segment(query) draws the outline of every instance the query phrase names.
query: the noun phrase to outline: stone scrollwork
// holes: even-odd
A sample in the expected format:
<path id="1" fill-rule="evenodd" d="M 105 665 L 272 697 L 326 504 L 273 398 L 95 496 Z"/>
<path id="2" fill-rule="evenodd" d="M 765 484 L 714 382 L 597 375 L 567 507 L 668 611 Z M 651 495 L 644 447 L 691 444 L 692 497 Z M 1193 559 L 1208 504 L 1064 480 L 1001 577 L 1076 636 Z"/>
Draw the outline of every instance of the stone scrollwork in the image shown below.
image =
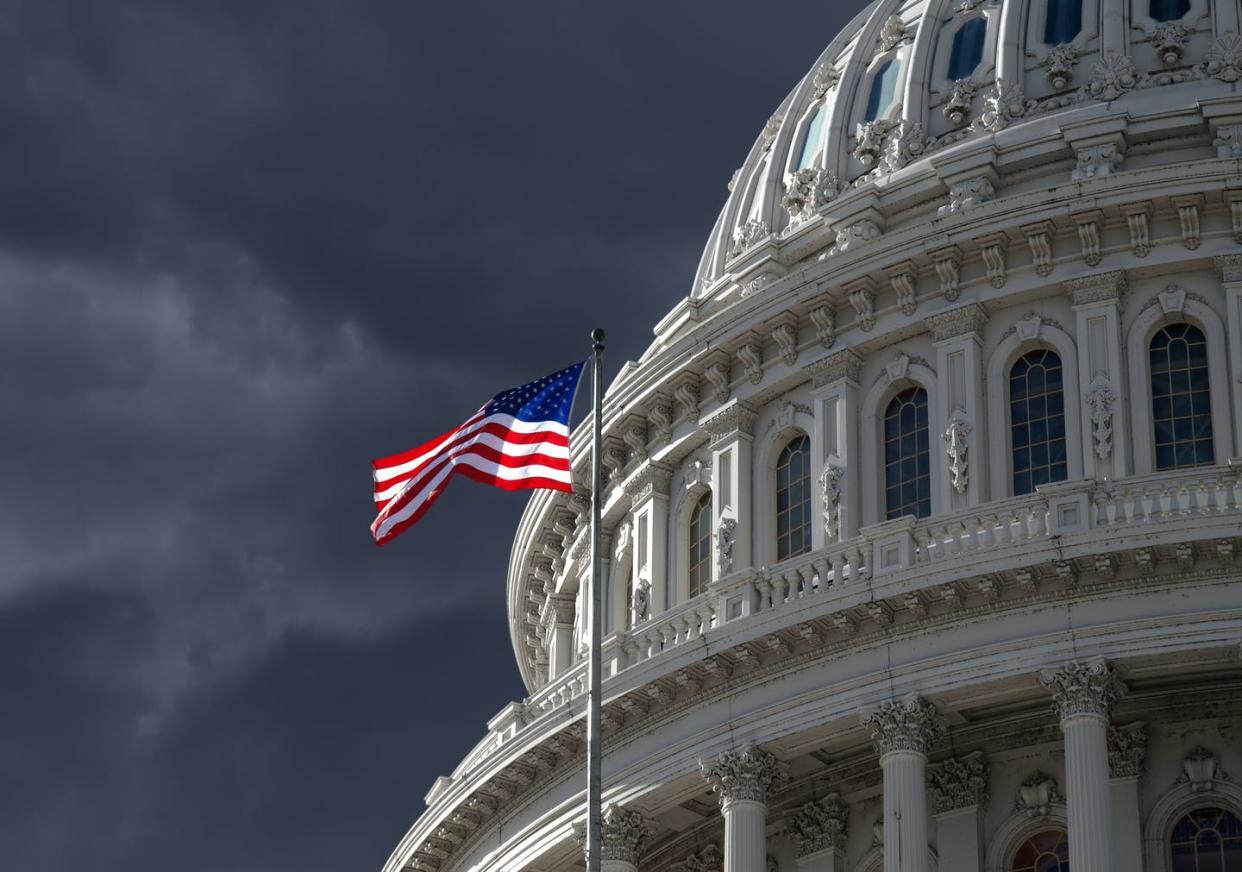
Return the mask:
<path id="1" fill-rule="evenodd" d="M 1037 772 L 1023 781 L 1019 788 L 1015 808 L 1020 811 L 1025 811 L 1029 818 L 1047 817 L 1053 804 L 1063 803 L 1064 799 L 1055 780 L 1050 776 L 1041 772 Z"/>
<path id="2" fill-rule="evenodd" d="M 830 348 L 836 341 L 836 319 L 834 310 L 828 305 L 821 305 L 811 309 L 809 314 L 816 332 L 816 337 L 824 348 Z"/>
<path id="3" fill-rule="evenodd" d="M 864 712 L 861 717 L 863 723 L 869 730 L 873 742 L 880 756 L 893 752 L 910 751 L 924 754 L 942 738 L 945 733 L 944 720 L 933 704 L 916 695 L 911 695 L 899 700 L 889 700 L 873 710 Z"/>
<path id="4" fill-rule="evenodd" d="M 954 126 L 960 126 L 968 122 L 971 114 L 973 102 L 978 92 L 980 84 L 969 78 L 955 81 L 942 109 L 944 117 Z"/>
<path id="5" fill-rule="evenodd" d="M 774 755 L 752 745 L 748 745 L 740 750 L 724 752 L 713 763 L 701 763 L 701 773 L 718 795 L 723 805 L 736 801 L 746 801 L 766 803 L 769 791 L 783 785 L 787 778 L 786 768 Z"/>
<path id="6" fill-rule="evenodd" d="M 1105 383 L 1095 385 L 1083 402 L 1089 407 L 1095 455 L 1101 460 L 1107 460 L 1112 454 L 1113 425 L 1113 410 L 1117 399 L 1115 394 Z"/>
<path id="7" fill-rule="evenodd" d="M 1079 715 L 1088 715 L 1107 718 L 1114 704 L 1120 695 L 1120 684 L 1112 667 L 1102 657 L 1086 662 L 1073 661 L 1059 669 L 1042 671 L 1040 680 L 1053 694 L 1053 710 L 1063 719 Z"/>
<path id="8" fill-rule="evenodd" d="M 969 483 L 968 439 L 973 428 L 958 411 L 950 420 L 942 437 L 946 445 L 946 451 L 949 461 L 950 482 L 953 488 L 959 494 L 966 493 Z"/>
<path id="9" fill-rule="evenodd" d="M 722 517 L 716 531 L 716 560 L 717 578 L 722 578 L 730 574 L 733 570 L 733 551 L 736 540 L 736 533 L 737 521 L 729 517 Z"/>
<path id="10" fill-rule="evenodd" d="M 1087 84 L 1087 91 L 1095 100 L 1112 101 L 1134 88 L 1138 80 L 1138 75 L 1133 61 L 1128 55 L 1107 49 L 1093 66 L 1090 78 Z"/>
<path id="11" fill-rule="evenodd" d="M 1159 24 L 1149 33 L 1147 39 L 1152 45 L 1160 59 L 1161 63 L 1166 69 L 1179 66 L 1183 59 L 1187 42 L 1194 30 L 1180 21 L 1167 21 Z"/>
<path id="12" fill-rule="evenodd" d="M 1073 81 L 1073 70 L 1077 63 L 1079 55 L 1078 50 L 1071 44 L 1061 44 L 1053 47 L 1044 58 L 1042 63 L 1046 70 L 1046 78 L 1051 88 L 1055 91 L 1064 91 Z"/>
<path id="13" fill-rule="evenodd" d="M 906 27 L 900 16 L 894 15 L 885 20 L 881 28 L 879 36 L 881 51 L 890 51 L 906 39 L 907 35 Z"/>
<path id="14" fill-rule="evenodd" d="M 934 807 L 937 814 L 961 808 L 986 805 L 988 797 L 988 785 L 989 766 L 982 753 L 977 751 L 960 758 L 951 758 L 928 770 L 927 775 L 929 786 L 934 796 Z"/>
<path id="15" fill-rule="evenodd" d="M 1231 32 L 1227 32 L 1215 40 L 1209 48 L 1205 68 L 1208 75 L 1229 83 L 1235 82 L 1242 77 L 1242 38 Z"/>
<path id="16" fill-rule="evenodd" d="M 820 800 L 806 803 L 790 821 L 791 834 L 797 845 L 797 855 L 803 857 L 828 849 L 845 847 L 846 830 L 848 822 L 848 808 L 837 793 L 831 793 Z"/>
<path id="17" fill-rule="evenodd" d="M 825 204 L 833 199 L 839 192 L 839 180 L 834 172 L 808 167 L 793 172 L 787 175 L 784 184 L 784 193 L 781 203 L 789 216 L 791 226 L 795 226 L 804 222 L 810 218 Z"/>
<path id="18" fill-rule="evenodd" d="M 998 132 L 1024 116 L 1034 107 L 1035 101 L 1027 99 L 1019 84 L 998 78 L 993 85 L 983 93 L 981 111 L 972 126 L 977 129 L 993 132 Z"/>
<path id="19" fill-rule="evenodd" d="M 683 862 L 686 872 L 721 872 L 723 865 L 723 856 L 718 846 L 713 843 L 709 843 L 700 851 L 689 855 Z"/>
<path id="20" fill-rule="evenodd" d="M 730 257 L 736 257 L 763 240 L 769 236 L 769 231 L 762 221 L 753 218 L 747 220 L 734 231 L 732 244 L 728 253 Z"/>
<path id="21" fill-rule="evenodd" d="M 840 79 L 840 71 L 830 62 L 824 62 L 817 70 L 813 78 L 812 99 L 820 99 L 830 90 L 835 88 Z"/>
<path id="22" fill-rule="evenodd" d="M 1110 727 L 1108 733 L 1108 755 L 1110 774 L 1111 778 L 1130 777 L 1137 777 L 1141 774 L 1146 754 L 1148 737 L 1146 726 L 1143 722 L 1136 722 L 1122 727 Z"/>
<path id="23" fill-rule="evenodd" d="M 839 535 L 839 521 L 841 489 L 845 470 L 842 466 L 830 462 L 825 464 L 823 472 L 820 477 L 823 521 L 826 541 L 830 543 L 838 541 Z"/>
<path id="24" fill-rule="evenodd" d="M 893 125 L 888 121 L 880 119 L 859 124 L 856 129 L 853 155 L 868 169 L 877 165 L 884 151 L 885 142 L 888 134 Z"/>

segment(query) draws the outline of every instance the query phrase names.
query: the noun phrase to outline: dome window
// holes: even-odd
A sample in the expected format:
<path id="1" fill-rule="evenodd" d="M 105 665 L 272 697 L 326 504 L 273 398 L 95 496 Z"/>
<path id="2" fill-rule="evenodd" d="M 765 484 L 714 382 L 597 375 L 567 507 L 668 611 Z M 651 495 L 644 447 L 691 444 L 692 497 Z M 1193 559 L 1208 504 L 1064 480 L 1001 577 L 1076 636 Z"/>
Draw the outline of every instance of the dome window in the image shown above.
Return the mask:
<path id="1" fill-rule="evenodd" d="M 1044 42 L 1050 45 L 1056 45 L 1071 42 L 1081 31 L 1082 10 L 1081 0 L 1048 0 L 1045 13 Z M 1161 0 L 1152 0 L 1153 4 Z"/>
<path id="2" fill-rule="evenodd" d="M 969 78 L 982 60 L 987 26 L 986 18 L 976 17 L 959 28 L 953 36 L 948 73 L 948 79 L 959 80 Z"/>
<path id="3" fill-rule="evenodd" d="M 811 165 L 819 148 L 819 144 L 824 120 L 828 110 L 827 103 L 821 103 L 811 118 L 806 127 L 801 154 L 796 169 L 802 169 Z"/>
<path id="4" fill-rule="evenodd" d="M 1171 872 L 1201 872 L 1205 870 L 1218 870 L 1222 872 L 1242 872 L 1242 821 L 1230 811 L 1220 808 L 1201 808 L 1190 812 L 1180 819 L 1174 827 L 1170 840 Z"/>
<path id="5" fill-rule="evenodd" d="M 1150 0 L 1149 11 L 1150 17 L 1156 21 L 1173 21 L 1180 20 L 1190 9 L 1190 0 Z"/>
<path id="6" fill-rule="evenodd" d="M 886 115 L 895 101 L 897 82 L 900 72 L 900 65 L 898 61 L 891 59 L 884 63 L 874 75 L 863 120 L 868 121 L 873 121 Z"/>
<path id="7" fill-rule="evenodd" d="M 1068 461 L 1065 428 L 1062 361 L 1052 350 L 1042 349 L 1025 354 L 1010 369 L 1010 422 L 1013 457 L 1013 492 L 1015 496 L 1032 493 L 1038 485 L 1065 480 L 1068 476 Z"/>
<path id="8" fill-rule="evenodd" d="M 689 528 L 689 558 L 688 563 L 689 584 L 688 589 L 690 597 L 695 597 L 705 592 L 711 580 L 711 546 L 712 542 L 711 527 L 711 491 L 701 495 L 692 513 Z"/>
<path id="9" fill-rule="evenodd" d="M 1163 470 L 1208 465 L 1215 463 L 1206 338 L 1199 328 L 1189 323 L 1175 323 L 1162 328 L 1151 339 L 1149 349 L 1152 412 L 1157 470 Z"/>
<path id="10" fill-rule="evenodd" d="M 777 560 L 782 560 L 811 551 L 810 462 L 810 445 L 808 437 L 801 435 L 791 440 L 779 454 L 776 471 L 776 481 Z"/>
<path id="11" fill-rule="evenodd" d="M 901 392 L 890 401 L 886 409 L 884 421 L 885 488 L 886 519 L 895 519 L 910 515 L 925 517 L 931 514 L 930 491 L 930 463 L 928 429 L 928 394 L 922 387 L 911 387 Z"/>

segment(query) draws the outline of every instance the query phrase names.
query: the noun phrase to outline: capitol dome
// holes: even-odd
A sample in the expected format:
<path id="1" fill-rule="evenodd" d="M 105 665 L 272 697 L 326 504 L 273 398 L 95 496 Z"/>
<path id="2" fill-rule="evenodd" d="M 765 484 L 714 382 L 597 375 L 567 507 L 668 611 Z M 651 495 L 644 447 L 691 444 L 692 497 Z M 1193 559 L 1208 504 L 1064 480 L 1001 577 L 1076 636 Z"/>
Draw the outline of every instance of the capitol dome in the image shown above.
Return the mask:
<path id="1" fill-rule="evenodd" d="M 1238 0 L 887 0 L 869 5 L 825 50 L 768 121 L 734 178 L 687 295 L 660 323 L 642 359 L 623 368 L 605 397 L 604 861 L 610 872 L 1189 872 L 1242 872 L 1242 58 Z M 585 606 L 590 574 L 588 429 L 574 433 L 576 495 L 541 490 L 530 500 L 513 545 L 506 586 L 513 648 L 530 696 L 499 711 L 474 750 L 427 793 L 427 808 L 392 853 L 385 872 L 572 872 L 583 864 L 576 830 L 584 818 Z"/>

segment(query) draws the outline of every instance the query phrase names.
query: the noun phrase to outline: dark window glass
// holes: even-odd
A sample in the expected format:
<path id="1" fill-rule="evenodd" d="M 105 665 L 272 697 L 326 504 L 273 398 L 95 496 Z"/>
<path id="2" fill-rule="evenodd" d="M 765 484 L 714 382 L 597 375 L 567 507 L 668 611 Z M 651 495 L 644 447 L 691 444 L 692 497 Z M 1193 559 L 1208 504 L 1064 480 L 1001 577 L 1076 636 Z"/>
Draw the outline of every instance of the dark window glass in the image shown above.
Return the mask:
<path id="1" fill-rule="evenodd" d="M 1077 36 L 1081 29 L 1081 0 L 1047 0 L 1044 33 L 1044 43 L 1054 45 L 1070 42 Z"/>
<path id="2" fill-rule="evenodd" d="M 891 519 L 912 515 L 923 517 L 930 515 L 930 491 L 928 421 L 928 403 L 926 390 L 914 386 L 903 391 L 893 398 L 887 406 L 884 419 L 885 493 L 886 518 Z"/>
<path id="3" fill-rule="evenodd" d="M 900 65 L 894 60 L 889 60 L 877 71 L 873 79 L 864 116 L 864 121 L 871 121 L 875 120 L 888 112 L 892 105 L 896 96 L 897 79 L 900 71 Z"/>
<path id="4" fill-rule="evenodd" d="M 1049 830 L 1037 834 L 1024 841 L 1015 855 L 1011 872 L 1069 872 L 1068 842 L 1065 830 Z"/>
<path id="5" fill-rule="evenodd" d="M 1156 468 L 1161 470 L 1214 464 L 1214 452 L 1206 340 L 1201 330 L 1192 324 L 1176 323 L 1159 329 L 1150 342 L 1151 395 Z"/>
<path id="6" fill-rule="evenodd" d="M 1167 21 L 1180 20 L 1190 9 L 1190 0 L 1150 0 L 1149 9 L 1149 16 L 1156 21 Z"/>
<path id="7" fill-rule="evenodd" d="M 808 437 L 803 435 L 792 439 L 780 453 L 777 465 L 776 515 L 777 525 L 777 559 L 781 560 L 811 551 L 810 500 L 810 445 Z"/>
<path id="8" fill-rule="evenodd" d="M 1013 454 L 1013 494 L 1018 495 L 1031 493 L 1038 485 L 1065 480 L 1068 476 L 1064 419 L 1063 374 L 1060 357 L 1051 350 L 1041 349 L 1027 353 L 1014 363 L 1009 376 L 1011 441 Z"/>
<path id="9" fill-rule="evenodd" d="M 953 37 L 948 74 L 948 78 L 954 80 L 969 78 L 982 60 L 987 26 L 986 18 L 978 17 L 971 20 L 959 28 Z"/>
<path id="10" fill-rule="evenodd" d="M 689 528 L 689 596 L 694 597 L 704 593 L 711 580 L 711 492 L 706 492 L 699 500 L 692 512 Z"/>
<path id="11" fill-rule="evenodd" d="M 1170 837 L 1171 866 L 1172 872 L 1242 872 L 1242 820 L 1229 810 L 1218 808 L 1202 808 L 1190 812 L 1177 822 Z"/>

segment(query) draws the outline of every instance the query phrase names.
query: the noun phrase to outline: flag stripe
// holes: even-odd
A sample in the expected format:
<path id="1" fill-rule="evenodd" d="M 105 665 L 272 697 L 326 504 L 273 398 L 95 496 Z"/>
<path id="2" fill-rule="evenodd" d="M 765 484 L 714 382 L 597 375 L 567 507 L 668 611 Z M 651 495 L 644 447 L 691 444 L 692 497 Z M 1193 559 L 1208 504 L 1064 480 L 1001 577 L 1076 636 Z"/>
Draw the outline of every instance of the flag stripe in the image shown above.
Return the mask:
<path id="1" fill-rule="evenodd" d="M 376 503 L 386 502 L 400 493 L 410 482 L 423 477 L 426 471 L 436 469 L 444 462 L 451 462 L 460 455 L 467 453 L 476 454 L 504 466 L 513 467 L 536 464 L 543 464 L 559 470 L 570 470 L 568 451 L 548 450 L 546 443 L 519 446 L 516 450 L 507 446 L 505 441 L 490 435 L 486 437 L 476 436 L 435 461 L 425 465 L 413 475 L 384 487 L 382 491 L 377 490 L 374 496 Z"/>
<path id="2" fill-rule="evenodd" d="M 533 429 L 530 422 L 515 421 L 510 415 L 492 415 L 485 417 L 475 416 L 461 427 L 445 434 L 413 451 L 374 461 L 374 478 L 377 484 L 399 477 L 407 477 L 433 457 L 453 446 L 445 444 L 450 440 L 457 441 L 480 431 L 505 437 L 504 441 L 510 444 L 534 444 L 547 441 L 568 446 L 568 428 L 556 422 L 538 422 L 538 429 Z"/>

